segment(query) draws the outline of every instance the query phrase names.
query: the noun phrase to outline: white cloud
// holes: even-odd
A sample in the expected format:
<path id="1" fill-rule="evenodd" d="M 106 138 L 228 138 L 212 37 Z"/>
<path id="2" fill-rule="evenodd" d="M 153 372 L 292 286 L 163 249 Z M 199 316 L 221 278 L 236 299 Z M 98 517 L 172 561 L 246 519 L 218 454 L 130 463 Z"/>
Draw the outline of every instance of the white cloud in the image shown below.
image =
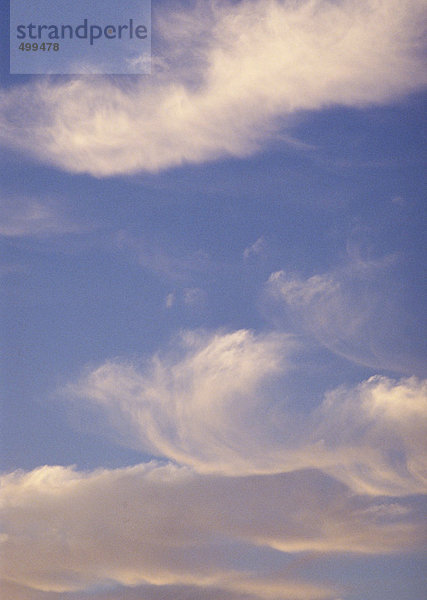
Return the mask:
<path id="1" fill-rule="evenodd" d="M 172 292 L 167 295 L 165 303 L 166 308 L 170 309 L 171 308 L 179 303 L 191 309 L 199 309 L 203 307 L 206 303 L 207 295 L 205 291 L 200 288 L 185 288 L 177 292 Z"/>
<path id="2" fill-rule="evenodd" d="M 257 336 L 246 330 L 226 334 L 185 333 L 167 356 L 156 356 L 141 369 L 126 363 L 108 362 L 91 372 L 77 385 L 70 388 L 73 393 L 90 400 L 108 414 L 114 426 L 121 422 L 124 426 L 123 439 L 138 448 L 143 448 L 158 456 L 164 456 L 196 468 L 202 472 L 222 471 L 230 473 L 268 471 L 264 450 L 255 434 L 264 426 L 271 433 L 268 423 L 275 422 L 275 404 L 268 399 L 268 392 L 277 376 L 286 369 L 287 358 L 296 345 L 290 336 L 272 334 Z M 262 422 L 254 430 L 252 419 L 262 416 Z M 253 445 L 253 451 L 244 456 Z"/>
<path id="3" fill-rule="evenodd" d="M 175 303 L 175 294 L 173 291 L 166 296 L 165 305 L 165 307 L 168 309 L 172 308 Z"/>
<path id="4" fill-rule="evenodd" d="M 246 260 L 252 256 L 261 254 L 264 250 L 265 246 L 265 240 L 263 236 L 261 236 L 250 246 L 249 246 L 244 250 L 243 255 L 244 259 Z"/>
<path id="5" fill-rule="evenodd" d="M 212 2 L 187 9 L 165 6 L 155 26 L 155 32 L 163 46 L 164 56 L 154 58 L 154 75 L 123 86 L 108 80 L 78 79 L 64 83 L 45 81 L 3 91 L 0 100 L 0 129 L 2 142 L 66 170 L 103 176 L 147 170 L 152 172 L 189 162 L 197 163 L 226 156 L 245 156 L 259 150 L 283 129 L 297 111 L 317 110 L 336 104 L 356 107 L 385 102 L 417 89 L 426 83 L 421 54 L 422 25 L 425 3 L 421 0 L 306 0 L 299 2 L 272 0 L 246 0 L 238 3 Z"/>
<path id="6" fill-rule="evenodd" d="M 0 197 L 0 210 L 2 214 L 0 225 L 0 236 L 11 237 L 34 236 L 57 235 L 69 233 L 79 233 L 85 229 L 81 226 L 73 222 L 63 214 L 58 202 L 50 199 L 42 199 L 18 196 Z"/>
<path id="7" fill-rule="evenodd" d="M 426 489 L 426 449 L 423 441 L 427 438 L 427 382 L 412 378 L 397 381 L 376 376 L 355 387 L 328 392 L 321 404 L 305 417 L 296 415 L 287 392 L 286 373 L 291 367 L 296 346 L 293 338 L 271 334 L 257 337 L 246 330 L 227 334 L 204 335 L 187 333 L 182 342 L 166 356 L 156 356 L 145 366 L 108 362 L 87 374 L 79 383 L 70 388 L 74 395 L 94 404 L 107 415 L 111 426 L 119 431 L 121 442 L 190 467 L 201 473 L 218 473 L 232 476 L 291 472 L 300 469 L 318 469 L 349 485 L 356 493 L 394 495 L 424 493 Z"/>
<path id="8" fill-rule="evenodd" d="M 424 362 L 420 357 L 417 340 L 422 340 L 419 326 L 415 315 L 408 315 L 405 306 L 405 287 L 400 284 L 405 268 L 405 261 L 393 254 L 377 260 L 365 259 L 360 256 L 360 249 L 349 248 L 350 257 L 344 265 L 327 272 L 306 278 L 280 271 L 271 274 L 266 287 L 268 297 L 274 301 L 274 314 L 280 313 L 284 308 L 289 325 L 289 318 L 296 329 L 312 336 L 329 350 L 354 362 L 376 369 L 385 369 L 407 375 L 425 373 Z"/>
<path id="9" fill-rule="evenodd" d="M 115 237 L 115 242 L 120 249 L 129 253 L 144 268 L 151 271 L 160 277 L 166 280 L 182 283 L 192 283 L 195 276 L 208 272 L 214 271 L 217 267 L 208 254 L 201 250 L 190 253 L 182 253 L 178 247 L 167 248 L 161 245 L 155 240 L 144 237 L 135 237 L 129 234 L 125 230 L 120 230 Z"/>
<path id="10" fill-rule="evenodd" d="M 361 493 L 380 494 L 382 490 L 389 495 L 407 493 L 425 493 L 427 486 L 427 380 L 420 381 L 415 378 L 397 380 L 376 376 L 354 388 L 344 388 L 328 393 L 322 405 L 313 415 L 315 436 L 319 441 L 320 452 L 330 457 L 331 465 L 324 465 L 323 470 L 330 473 Z"/>
<path id="11" fill-rule="evenodd" d="M 277 287 L 283 297 L 291 306 L 295 305 L 304 307 L 308 305 L 315 299 L 319 297 L 327 297 L 329 301 L 340 289 L 339 283 L 335 281 L 332 276 L 324 275 L 316 275 L 311 277 L 304 281 L 295 277 L 287 277 L 283 270 L 272 274 L 269 279 L 269 283 Z"/>
<path id="12" fill-rule="evenodd" d="M 202 306 L 206 301 L 206 293 L 200 288 L 185 288 L 183 291 L 183 300 L 185 305 L 192 307 Z"/>
<path id="13" fill-rule="evenodd" d="M 285 475 L 234 478 L 197 475 L 187 468 L 152 463 L 113 471 L 99 470 L 89 473 L 78 472 L 71 468 L 45 466 L 28 473 L 16 472 L 1 477 L 2 501 L 1 510 L 5 525 L 0 569 L 3 580 L 11 586 L 25 586 L 36 590 L 61 593 L 94 590 L 94 586 L 105 586 L 104 595 L 109 598 L 108 585 L 160 587 L 186 586 L 202 599 L 211 590 L 223 591 L 218 597 L 246 594 L 254 600 L 336 600 L 339 592 L 321 583 L 304 581 L 304 576 L 265 573 L 265 566 L 271 547 L 287 554 L 311 551 L 325 553 L 341 551 L 358 554 L 385 553 L 421 548 L 423 542 L 421 517 L 408 500 L 404 503 L 394 501 L 389 515 L 383 503 L 353 497 L 344 486 L 314 471 L 299 472 Z M 254 568 L 254 551 L 258 564 Z"/>

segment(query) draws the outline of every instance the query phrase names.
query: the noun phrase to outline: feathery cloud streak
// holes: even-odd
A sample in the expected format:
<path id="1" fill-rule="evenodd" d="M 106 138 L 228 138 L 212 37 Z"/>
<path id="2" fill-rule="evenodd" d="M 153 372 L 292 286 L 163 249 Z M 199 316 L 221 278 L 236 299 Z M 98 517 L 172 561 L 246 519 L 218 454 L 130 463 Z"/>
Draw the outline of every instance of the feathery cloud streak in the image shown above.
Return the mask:
<path id="1" fill-rule="evenodd" d="M 185 163 L 197 163 L 229 156 L 243 157 L 263 148 L 297 111 L 317 110 L 333 105 L 361 107 L 373 103 L 383 103 L 420 88 L 427 80 L 422 64 L 422 25 L 425 3 L 421 0 L 306 0 L 299 2 L 272 0 L 246 0 L 237 3 L 213 2 L 187 10 L 166 8 L 159 15 L 155 31 L 164 55 L 154 59 L 154 75 L 123 86 L 106 79 L 94 81 L 78 79 L 64 83 L 44 82 L 11 88 L 0 95 L 0 142 L 68 171 L 89 173 L 98 177 L 137 172 L 142 170 L 154 172 Z"/>
<path id="2" fill-rule="evenodd" d="M 285 313 L 287 323 L 291 319 L 297 330 L 310 335 L 331 351 L 352 361 L 376 369 L 385 369 L 404 374 L 425 375 L 425 366 L 418 353 L 416 341 L 422 340 L 417 314 L 408 315 L 405 306 L 405 287 L 399 284 L 404 263 L 403 257 L 389 255 L 377 260 L 370 260 L 350 258 L 345 264 L 329 271 L 306 278 L 283 271 L 275 272 L 270 276 L 266 287 L 268 299 L 274 301 L 274 314 Z"/>
<path id="3" fill-rule="evenodd" d="M 88 228 L 73 222 L 62 213 L 59 203 L 55 200 L 48 198 L 44 199 L 25 196 L 20 198 L 15 195 L 4 195 L 0 200 L 0 209 L 2 213 L 2 220 L 0 223 L 0 236 L 14 238 L 32 236 L 39 236 L 58 235 L 70 233 L 80 233 L 84 231 Z"/>
<path id="4" fill-rule="evenodd" d="M 355 387 L 344 388 L 326 393 L 324 401 L 305 417 L 297 416 L 286 390 L 286 371 L 291 368 L 295 342 L 293 338 L 276 334 L 257 336 L 243 330 L 227 334 L 203 335 L 187 334 L 183 344 L 168 356 L 156 356 L 143 367 L 117 362 L 108 362 L 84 376 L 80 383 L 70 388 L 73 394 L 92 402 L 108 415 L 111 426 L 119 430 L 123 443 L 191 467 L 201 473 L 217 473 L 231 476 L 290 472 L 300 469 L 318 469 L 336 478 L 352 488 L 356 493 L 404 496 L 426 492 L 427 382 L 412 377 L 397 381 L 377 376 Z"/>

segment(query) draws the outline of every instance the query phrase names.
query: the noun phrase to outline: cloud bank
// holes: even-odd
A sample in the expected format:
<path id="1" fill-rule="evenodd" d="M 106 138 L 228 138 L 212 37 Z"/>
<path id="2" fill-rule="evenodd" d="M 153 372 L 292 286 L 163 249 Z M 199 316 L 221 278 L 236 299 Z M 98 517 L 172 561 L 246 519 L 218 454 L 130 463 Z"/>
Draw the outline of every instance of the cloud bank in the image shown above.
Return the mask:
<path id="1" fill-rule="evenodd" d="M 420 88 L 427 80 L 422 61 L 422 25 L 425 3 L 421 0 L 305 0 L 298 2 L 274 0 L 245 0 L 241 2 L 211 2 L 188 9 L 166 6 L 159 14 L 154 28 L 162 55 L 154 56 L 154 75 L 123 86 L 109 79 L 77 79 L 63 83 L 44 81 L 3 91 L 0 97 L 0 142 L 68 171 L 91 174 L 99 177 L 144 171 L 154 172 L 185 163 L 198 163 L 230 156 L 243 157 L 262 149 L 290 120 L 296 112 L 318 110 L 335 105 L 357 107 L 386 102 Z"/>
<path id="2" fill-rule="evenodd" d="M 337 600 L 340 592 L 321 582 L 308 582 L 295 575 L 295 569 L 287 569 L 288 553 L 313 552 L 323 554 L 343 551 L 358 554 L 384 553 L 415 550 L 422 545 L 422 516 L 416 506 L 409 501 L 380 502 L 352 496 L 345 486 L 319 473 L 304 471 L 284 475 L 236 478 L 198 475 L 184 467 L 152 463 L 129 468 L 82 473 L 66 467 L 43 467 L 27 473 L 15 472 L 1 478 L 2 512 L 6 525 L 1 538 L 3 549 L 2 576 L 9 585 L 62 594 L 84 590 L 95 592 L 97 586 L 105 586 L 99 598 L 110 598 L 108 589 L 118 584 L 131 587 L 145 584 L 155 592 L 146 597 L 160 598 L 154 590 L 187 586 L 197 598 L 211 598 L 210 593 L 219 590 L 223 597 L 263 600 Z M 281 573 L 250 568 L 251 554 L 256 547 L 260 565 L 267 564 L 272 549 L 284 553 Z"/>

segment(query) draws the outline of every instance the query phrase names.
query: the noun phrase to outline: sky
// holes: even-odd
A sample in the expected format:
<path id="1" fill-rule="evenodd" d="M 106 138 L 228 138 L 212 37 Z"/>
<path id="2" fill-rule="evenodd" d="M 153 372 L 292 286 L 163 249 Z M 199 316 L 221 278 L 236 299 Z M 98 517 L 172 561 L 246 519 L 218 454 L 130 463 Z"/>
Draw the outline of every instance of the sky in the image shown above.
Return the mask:
<path id="1" fill-rule="evenodd" d="M 152 0 L 152 69 L 150 75 L 9 75 L 9 2 L 1 0 L 0 117 L 1 438 L 0 477 L 1 485 L 0 586 L 8 600 L 424 600 L 426 592 L 427 403 L 425 289 L 425 50 L 422 41 L 426 2 L 418 0 Z"/>

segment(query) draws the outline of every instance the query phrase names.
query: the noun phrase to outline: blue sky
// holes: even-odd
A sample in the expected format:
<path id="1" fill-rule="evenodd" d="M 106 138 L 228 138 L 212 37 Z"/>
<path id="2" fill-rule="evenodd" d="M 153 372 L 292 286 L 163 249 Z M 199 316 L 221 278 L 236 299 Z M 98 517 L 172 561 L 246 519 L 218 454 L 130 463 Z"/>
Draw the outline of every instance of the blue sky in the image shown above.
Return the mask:
<path id="1" fill-rule="evenodd" d="M 425 251 L 425 70 L 420 25 L 426 4 L 420 0 L 341 0 L 181 2 L 153 1 L 152 75 L 63 77 L 9 75 L 7 19 L 3 19 L 0 98 L 1 310 L 2 364 L 1 480 L 3 517 L 1 574 L 3 590 L 11 600 L 420 600 L 425 597 L 426 392 Z"/>

